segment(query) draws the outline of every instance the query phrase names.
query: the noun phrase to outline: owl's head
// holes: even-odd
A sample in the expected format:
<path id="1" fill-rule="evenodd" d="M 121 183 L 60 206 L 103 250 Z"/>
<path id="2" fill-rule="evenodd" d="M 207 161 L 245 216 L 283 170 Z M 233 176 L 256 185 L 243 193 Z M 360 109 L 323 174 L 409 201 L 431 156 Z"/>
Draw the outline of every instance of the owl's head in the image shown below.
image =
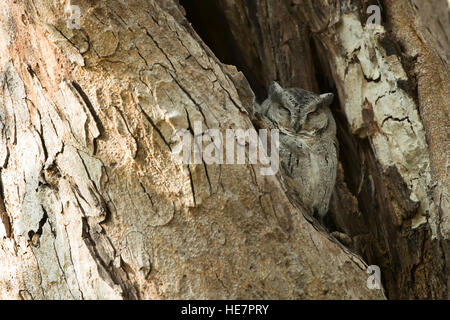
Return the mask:
<path id="1" fill-rule="evenodd" d="M 284 89 L 276 82 L 271 83 L 269 90 L 268 98 L 261 104 L 260 113 L 265 117 L 276 127 L 285 131 L 296 133 L 301 131 L 308 132 L 316 132 L 328 126 L 329 117 L 332 117 L 329 107 L 332 102 L 334 95 L 330 93 L 319 95 L 313 93 L 302 89 L 294 88 Z"/>

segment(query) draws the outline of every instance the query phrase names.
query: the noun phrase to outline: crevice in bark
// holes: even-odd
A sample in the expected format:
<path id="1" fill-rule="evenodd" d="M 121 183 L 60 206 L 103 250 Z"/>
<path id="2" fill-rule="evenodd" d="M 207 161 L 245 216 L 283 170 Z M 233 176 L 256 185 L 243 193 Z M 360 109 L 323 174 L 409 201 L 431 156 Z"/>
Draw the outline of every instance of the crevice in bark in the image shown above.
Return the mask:
<path id="1" fill-rule="evenodd" d="M 11 237 L 12 231 L 13 231 L 12 227 L 11 220 L 6 210 L 4 199 L 4 190 L 3 183 L 1 177 L 1 169 L 0 172 L 0 218 L 2 223 L 3 223 L 6 235 L 7 238 Z"/>
<path id="2" fill-rule="evenodd" d="M 149 115 L 145 112 L 143 107 L 138 103 L 137 104 L 142 112 L 142 113 L 147 121 L 148 121 L 157 134 L 170 151 L 172 151 L 171 145 L 168 142 L 165 138 L 161 131 L 156 125 Z"/>
<path id="3" fill-rule="evenodd" d="M 98 137 L 93 139 L 93 154 L 96 154 L 97 150 L 97 141 L 96 139 L 100 138 L 100 139 L 104 137 L 105 131 L 105 130 L 102 123 L 89 98 L 82 88 L 81 87 L 76 81 L 72 81 L 71 83 L 72 85 L 81 97 L 82 99 L 89 111 L 92 116 L 99 131 L 99 135 Z"/>
<path id="4" fill-rule="evenodd" d="M 98 127 L 101 135 L 104 131 L 104 128 L 101 121 L 96 112 L 89 98 L 78 83 L 75 81 L 71 82 L 74 88 L 75 88 L 82 98 L 84 102 L 88 108 Z"/>
<path id="5" fill-rule="evenodd" d="M 256 70 L 252 70 L 248 65 L 241 50 L 232 34 L 230 26 L 220 6 L 219 1 L 215 0 L 203 1 L 205 0 L 180 0 L 181 5 L 185 8 L 187 20 L 192 24 L 192 26 L 206 44 L 220 60 L 223 63 L 236 66 L 238 70 L 244 73 L 252 89 L 256 96 L 258 101 L 265 98 L 266 92 L 265 86 L 256 74 Z M 264 62 L 259 61 L 260 65 Z"/>
<path id="6" fill-rule="evenodd" d="M 130 282 L 125 270 L 120 267 L 118 268 L 114 266 L 112 261 L 110 262 L 104 260 L 101 253 L 99 250 L 103 248 L 101 244 L 95 235 L 96 231 L 92 230 L 86 217 L 82 217 L 82 237 L 88 249 L 98 264 L 99 270 L 98 268 L 99 273 L 107 282 L 112 281 L 116 285 L 120 286 L 122 293 L 123 298 L 127 300 L 137 300 L 138 298 L 136 291 L 133 286 Z"/>
<path id="7" fill-rule="evenodd" d="M 314 66 L 315 76 L 320 92 L 327 92 L 334 93 L 335 97 L 333 104 L 331 107 L 335 114 L 339 107 L 339 98 L 337 94 L 329 66 L 329 63 L 325 54 L 325 49 L 321 45 L 313 36 L 310 40 L 310 45 L 313 64 Z"/>
<path id="8" fill-rule="evenodd" d="M 33 245 L 37 247 L 39 246 L 39 242 L 40 236 L 41 236 L 43 231 L 43 227 L 47 221 L 48 219 L 48 215 L 45 209 L 42 206 L 43 214 L 43 215 L 39 223 L 37 231 L 31 230 L 28 232 L 29 240 Z"/>

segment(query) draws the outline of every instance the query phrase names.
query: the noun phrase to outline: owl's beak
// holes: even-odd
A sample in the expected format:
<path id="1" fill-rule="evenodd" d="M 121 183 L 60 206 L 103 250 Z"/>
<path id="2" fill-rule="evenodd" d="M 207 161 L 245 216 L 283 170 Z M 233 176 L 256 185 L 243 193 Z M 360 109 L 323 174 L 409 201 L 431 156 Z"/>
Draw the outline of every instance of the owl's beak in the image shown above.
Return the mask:
<path id="1" fill-rule="evenodd" d="M 332 93 L 328 93 L 320 95 L 321 100 L 322 100 L 324 105 L 326 106 L 330 106 L 334 98 L 334 94 Z"/>

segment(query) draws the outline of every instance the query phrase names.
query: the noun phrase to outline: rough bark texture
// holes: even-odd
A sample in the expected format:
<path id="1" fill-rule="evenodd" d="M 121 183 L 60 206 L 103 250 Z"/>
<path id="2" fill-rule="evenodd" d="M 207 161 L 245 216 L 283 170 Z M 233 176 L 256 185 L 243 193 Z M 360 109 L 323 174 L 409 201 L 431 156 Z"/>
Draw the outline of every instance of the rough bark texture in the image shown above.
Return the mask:
<path id="1" fill-rule="evenodd" d="M 171 160 L 171 135 L 178 128 L 192 129 L 193 121 L 201 121 L 204 128 L 252 128 L 248 112 L 253 102 L 253 93 L 242 74 L 219 61 L 238 66 L 246 76 L 258 100 L 264 99 L 269 81 L 278 80 L 285 86 L 296 86 L 315 91 L 334 90 L 340 95 L 334 106 L 341 146 L 339 176 L 327 227 L 350 236 L 349 246 L 369 263 L 381 266 L 383 281 L 389 298 L 449 298 L 449 223 L 448 168 L 449 119 L 449 19 L 444 13 L 437 22 L 429 18 L 433 9 L 448 10 L 444 0 L 419 5 L 407 0 L 383 1 L 385 26 L 375 30 L 365 27 L 367 1 L 239 1 L 229 0 L 184 2 L 188 18 L 176 0 L 70 1 L 81 8 L 81 30 L 67 29 L 64 7 L 69 1 L 25 0 L 4 0 L 0 5 L 0 163 L 1 169 L 0 236 L 0 298 L 45 299 L 107 299 L 244 298 L 327 299 L 331 298 L 376 299 L 385 298 L 382 291 L 366 289 L 366 264 L 320 228 L 314 228 L 304 217 L 304 209 L 290 197 L 282 175 L 262 177 L 258 165 L 178 165 Z"/>

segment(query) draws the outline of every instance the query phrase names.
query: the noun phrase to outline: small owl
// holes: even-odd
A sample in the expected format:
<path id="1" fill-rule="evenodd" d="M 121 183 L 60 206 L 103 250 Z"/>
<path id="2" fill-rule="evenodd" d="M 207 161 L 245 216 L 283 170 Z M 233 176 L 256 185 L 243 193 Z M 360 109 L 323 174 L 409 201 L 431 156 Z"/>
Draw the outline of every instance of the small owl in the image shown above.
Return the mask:
<path id="1" fill-rule="evenodd" d="M 257 105 L 255 110 L 270 129 L 279 129 L 280 135 L 280 158 L 285 174 L 291 177 L 304 205 L 322 221 L 328 210 L 330 200 L 335 184 L 337 168 L 337 162 L 338 146 L 336 136 L 336 124 L 329 107 L 333 99 L 333 93 L 318 95 L 308 91 L 296 88 L 283 89 L 278 83 L 274 82 L 270 85 L 268 98 L 261 105 Z"/>

